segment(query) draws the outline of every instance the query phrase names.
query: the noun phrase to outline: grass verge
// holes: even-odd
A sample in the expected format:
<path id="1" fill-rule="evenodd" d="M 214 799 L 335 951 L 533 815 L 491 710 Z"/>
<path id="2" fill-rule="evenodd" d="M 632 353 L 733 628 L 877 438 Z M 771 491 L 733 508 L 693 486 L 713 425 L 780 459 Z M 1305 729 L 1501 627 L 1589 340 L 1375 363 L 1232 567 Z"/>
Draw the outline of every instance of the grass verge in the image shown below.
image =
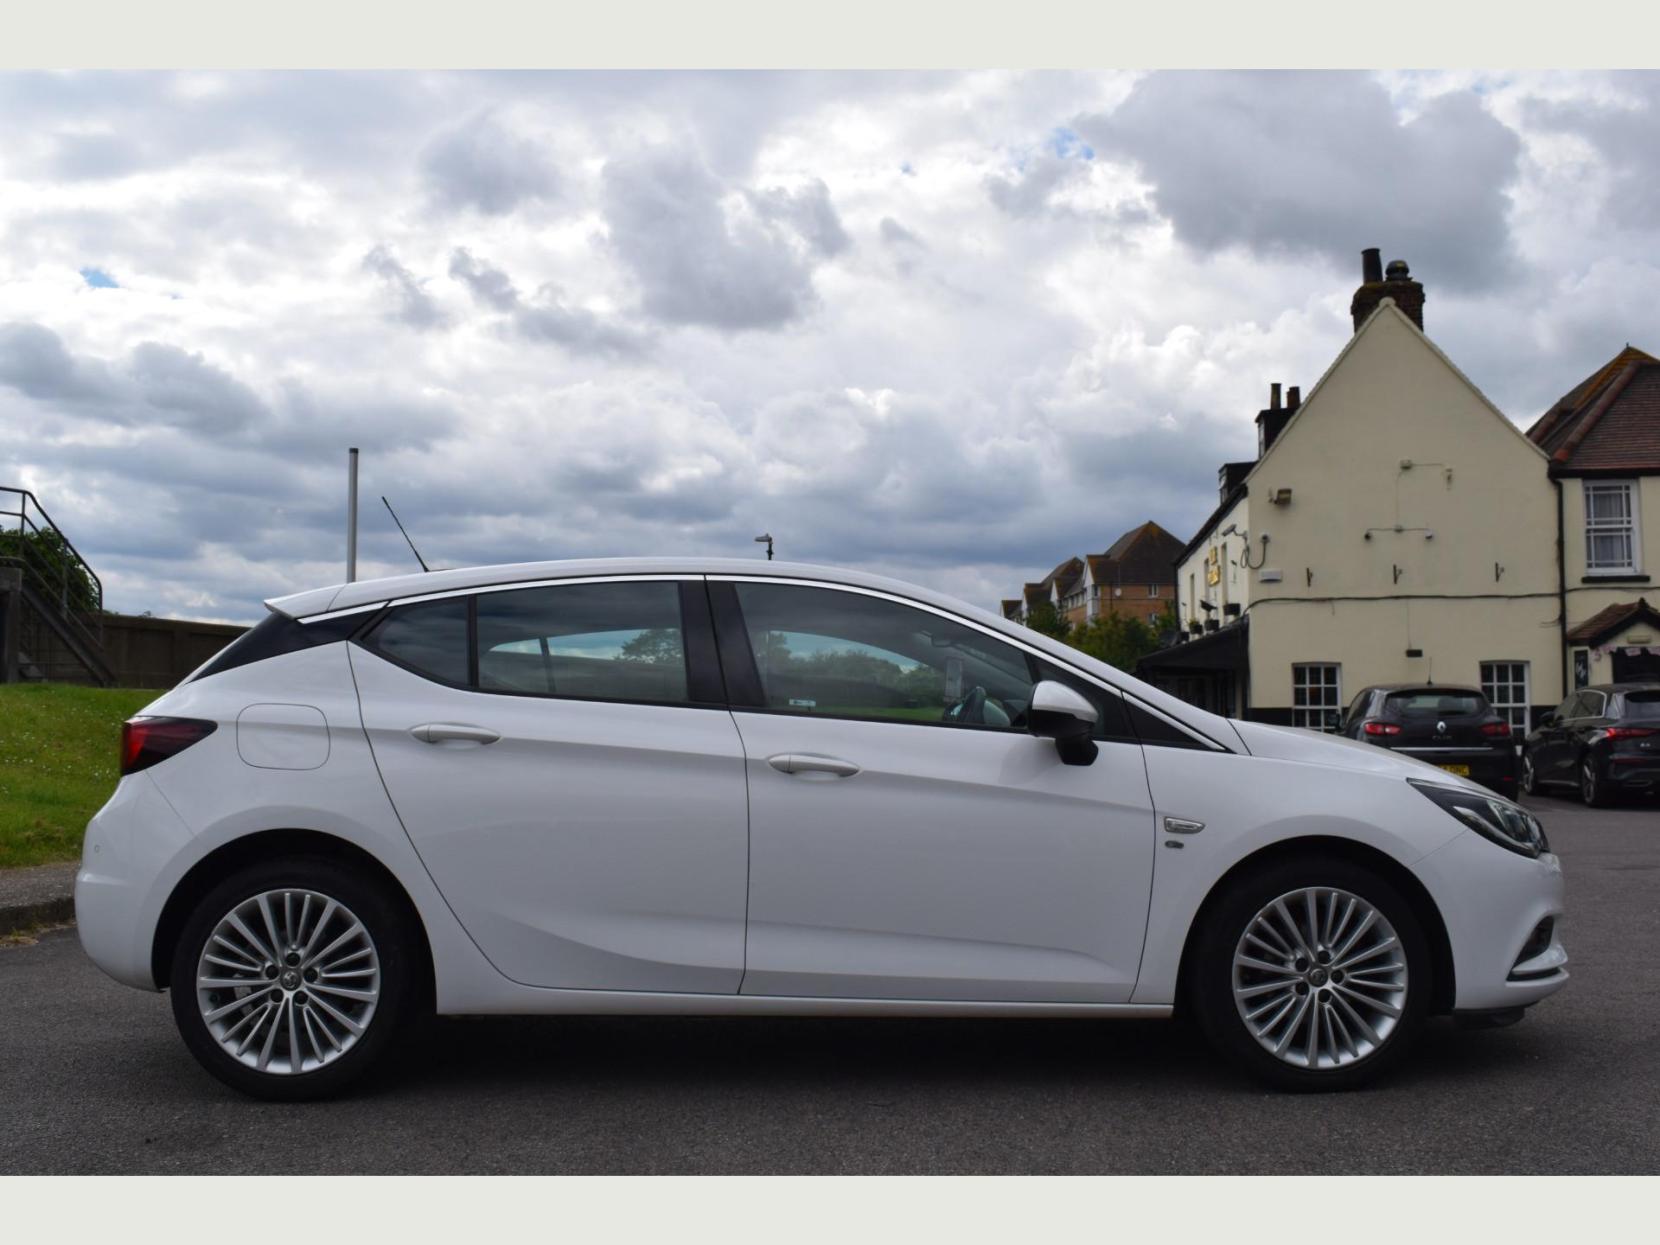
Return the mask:
<path id="1" fill-rule="evenodd" d="M 93 688 L 67 684 L 31 683 L 0 685 L 0 869 L 77 859 L 87 822 L 113 791 L 117 781 L 120 724 L 162 693 L 153 690 Z"/>

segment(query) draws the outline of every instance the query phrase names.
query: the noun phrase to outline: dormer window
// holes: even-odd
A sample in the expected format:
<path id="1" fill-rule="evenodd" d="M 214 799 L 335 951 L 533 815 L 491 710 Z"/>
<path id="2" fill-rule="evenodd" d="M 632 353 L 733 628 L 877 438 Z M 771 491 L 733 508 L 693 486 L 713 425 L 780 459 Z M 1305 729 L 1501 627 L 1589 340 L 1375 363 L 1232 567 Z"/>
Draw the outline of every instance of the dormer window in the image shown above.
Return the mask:
<path id="1" fill-rule="evenodd" d="M 1583 487 L 1585 512 L 1586 564 L 1588 575 L 1636 574 L 1641 570 L 1640 542 L 1638 534 L 1636 485 L 1630 481 L 1586 481 Z"/>

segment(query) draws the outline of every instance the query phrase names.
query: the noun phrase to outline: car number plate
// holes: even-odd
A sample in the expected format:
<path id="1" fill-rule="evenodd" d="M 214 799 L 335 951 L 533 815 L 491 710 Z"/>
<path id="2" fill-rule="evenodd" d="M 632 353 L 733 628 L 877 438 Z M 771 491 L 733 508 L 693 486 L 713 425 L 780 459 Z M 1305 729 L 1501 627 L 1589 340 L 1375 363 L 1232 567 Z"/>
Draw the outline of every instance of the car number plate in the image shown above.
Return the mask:
<path id="1" fill-rule="evenodd" d="M 1464 764 L 1445 764 L 1437 767 L 1457 776 L 1468 777 L 1470 773 L 1470 769 L 1468 765 Z"/>

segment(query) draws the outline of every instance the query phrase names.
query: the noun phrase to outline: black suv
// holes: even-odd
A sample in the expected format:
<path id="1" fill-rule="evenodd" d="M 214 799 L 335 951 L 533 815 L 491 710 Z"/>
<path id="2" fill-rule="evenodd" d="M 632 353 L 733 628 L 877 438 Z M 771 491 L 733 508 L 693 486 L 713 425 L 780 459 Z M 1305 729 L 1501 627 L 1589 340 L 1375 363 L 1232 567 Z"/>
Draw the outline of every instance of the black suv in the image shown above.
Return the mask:
<path id="1" fill-rule="evenodd" d="M 1590 806 L 1606 805 L 1618 792 L 1654 792 L 1660 789 L 1660 684 L 1621 683 L 1589 686 L 1569 696 L 1555 711 L 1545 713 L 1523 743 L 1522 788 L 1530 794 L 1551 785 L 1577 786 L 1582 800 Z"/>
<path id="2" fill-rule="evenodd" d="M 1341 734 L 1417 758 L 1459 776 L 1467 777 L 1513 799 L 1517 785 L 1511 726 L 1506 718 L 1494 710 L 1484 693 L 1476 688 L 1422 684 L 1399 684 L 1368 687 L 1357 695 L 1344 718 Z"/>

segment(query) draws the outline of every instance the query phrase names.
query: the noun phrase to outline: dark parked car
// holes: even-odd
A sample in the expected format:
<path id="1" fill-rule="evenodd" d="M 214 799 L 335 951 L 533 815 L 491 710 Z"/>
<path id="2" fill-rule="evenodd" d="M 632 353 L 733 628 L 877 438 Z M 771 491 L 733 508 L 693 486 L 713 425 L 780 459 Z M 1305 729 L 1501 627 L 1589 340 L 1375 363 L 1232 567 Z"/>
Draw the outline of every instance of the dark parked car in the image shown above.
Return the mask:
<path id="1" fill-rule="evenodd" d="M 1536 728 L 1523 743 L 1522 788 L 1530 794 L 1549 786 L 1576 786 L 1583 801 L 1590 806 L 1604 805 L 1620 793 L 1652 793 L 1660 789 L 1660 684 L 1624 684 L 1593 685 L 1571 695 L 1554 711 L 1542 715 Z"/>
<path id="2" fill-rule="evenodd" d="M 1517 785 L 1512 733 L 1508 720 L 1494 709 L 1483 692 L 1475 688 L 1424 684 L 1399 684 L 1367 687 L 1353 700 L 1343 722 L 1342 735 L 1403 753 L 1479 783 L 1509 797 L 1515 797 Z"/>

